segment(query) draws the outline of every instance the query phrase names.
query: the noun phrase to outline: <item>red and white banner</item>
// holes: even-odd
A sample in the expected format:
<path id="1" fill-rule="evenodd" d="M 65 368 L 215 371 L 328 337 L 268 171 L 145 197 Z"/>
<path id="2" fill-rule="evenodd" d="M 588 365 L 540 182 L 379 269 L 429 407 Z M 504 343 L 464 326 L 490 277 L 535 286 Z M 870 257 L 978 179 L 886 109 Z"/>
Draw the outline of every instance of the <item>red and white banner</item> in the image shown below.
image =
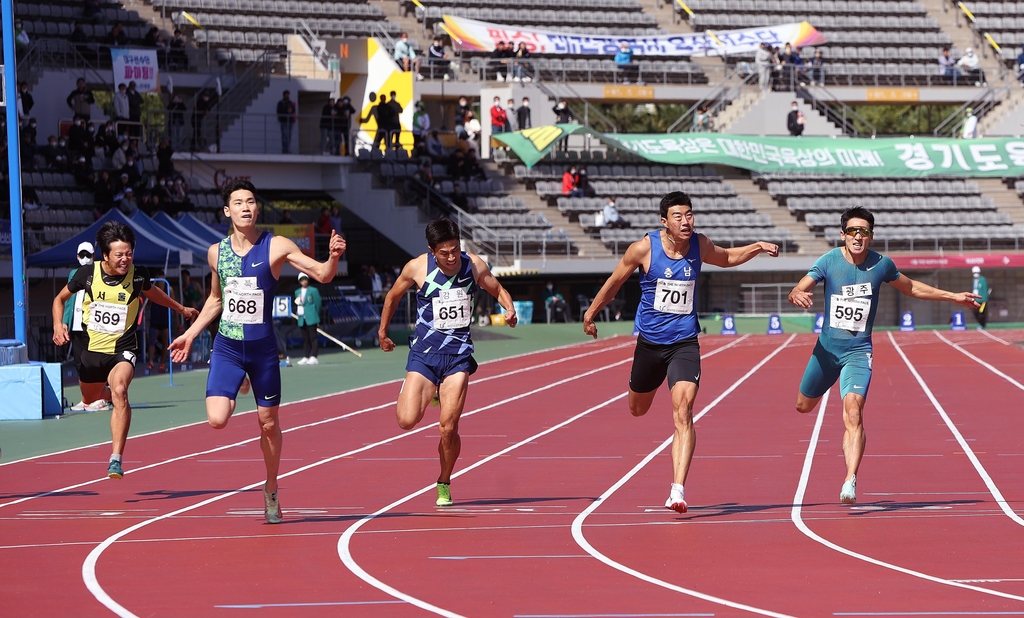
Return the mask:
<path id="1" fill-rule="evenodd" d="M 969 269 L 974 266 L 978 266 L 982 268 L 999 268 L 1024 267 L 1024 254 L 982 254 L 980 255 L 926 255 L 890 256 L 899 270 Z"/>

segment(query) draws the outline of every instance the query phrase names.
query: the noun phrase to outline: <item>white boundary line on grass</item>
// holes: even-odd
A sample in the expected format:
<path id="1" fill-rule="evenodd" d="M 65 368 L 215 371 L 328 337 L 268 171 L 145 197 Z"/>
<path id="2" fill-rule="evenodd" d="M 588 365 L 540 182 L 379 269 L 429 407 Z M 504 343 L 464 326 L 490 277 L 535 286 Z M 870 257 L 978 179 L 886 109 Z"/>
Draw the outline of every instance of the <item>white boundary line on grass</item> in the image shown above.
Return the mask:
<path id="1" fill-rule="evenodd" d="M 546 367 L 564 362 L 633 346 L 633 342 L 593 350 L 496 375 L 485 377 L 475 381 L 477 383 L 516 375 L 520 373 Z M 127 471 L 125 475 L 136 473 L 194 457 L 221 451 L 258 441 L 260 437 L 251 438 L 201 451 L 194 452 L 160 461 Z M 396 400 L 337 416 L 328 418 L 283 430 L 282 433 L 288 433 L 386 408 L 396 404 Z M 69 491 L 100 482 L 110 480 L 105 476 L 56 489 L 27 496 L 0 504 L 1 508 L 21 503 L 41 497 Z M 324 398 L 322 396 L 302 401 L 310 401 Z M 387 384 L 395 381 L 381 383 Z M 353 390 L 361 390 L 366 387 Z"/>
<path id="2" fill-rule="evenodd" d="M 886 562 L 854 551 L 836 544 L 816 534 L 802 521 L 802 506 L 825 414 L 826 405 L 831 391 L 830 388 L 822 398 L 815 424 L 806 454 L 791 512 L 791 519 L 796 527 L 807 537 L 837 552 L 868 563 L 932 582 L 965 589 L 1014 600 L 1024 601 L 1024 597 L 1014 595 L 951 580 L 941 578 Z"/>
<path id="3" fill-rule="evenodd" d="M 282 403 L 279 408 L 356 392 L 403 381 L 404 377 L 317 396 Z M 513 355 L 481 362 L 480 366 L 516 359 L 532 355 L 555 351 L 593 344 L 594 340 L 581 342 Z M 0 462 L 0 467 L 7 466 L 32 460 L 105 445 L 112 444 L 110 440 L 32 456 L 8 462 Z M 132 440 L 177 430 L 183 428 L 199 425 L 208 424 L 207 420 L 203 420 L 127 437 Z M 254 409 L 233 413 L 232 418 L 257 412 Z M 625 335 L 614 335 L 597 340 L 600 342 L 608 341 Z M 483 378 L 475 381 L 482 381 L 491 378 Z M 634 341 L 628 345 L 635 345 Z M 623 346 L 615 346 L 611 349 Z"/>
<path id="4" fill-rule="evenodd" d="M 405 593 L 381 581 L 364 570 L 351 555 L 350 545 L 353 535 L 366 523 L 400 505 L 435 488 L 437 484 L 432 484 L 408 495 L 364 517 L 349 527 L 339 539 L 337 549 L 340 559 L 349 570 L 362 580 L 385 593 L 427 611 L 449 618 L 462 618 L 461 615 L 439 607 Z M 626 396 L 628 391 L 584 411 L 556 425 L 489 456 L 451 475 L 456 478 L 496 458 L 557 430 L 577 420 Z M 745 335 L 704 355 L 705 358 L 732 347 L 749 337 Z M 631 362 L 631 358 L 623 362 Z"/>
<path id="5" fill-rule="evenodd" d="M 258 487 L 262 487 L 265 481 L 261 480 L 244 487 L 218 495 L 162 515 L 145 520 L 111 535 L 90 552 L 82 566 L 82 578 L 87 588 L 99 602 L 119 616 L 135 618 L 136 615 L 113 599 L 99 583 L 96 574 L 96 565 L 102 553 L 115 542 L 131 533 L 151 524 L 201 507 Z M 522 399 L 564 384 L 628 363 L 632 359 L 624 359 L 577 375 L 550 383 L 546 385 L 475 409 L 463 414 L 463 418 Z M 340 459 L 409 437 L 438 426 L 436 422 L 324 459 L 280 475 L 279 478 L 286 478 Z M 518 371 L 524 371 L 530 368 L 526 368 Z"/>
<path id="6" fill-rule="evenodd" d="M 573 536 L 579 546 L 596 559 L 615 569 L 646 582 L 683 594 L 728 607 L 775 618 L 792 618 L 786 615 L 732 601 L 676 585 L 633 569 L 606 556 L 591 545 L 584 536 L 583 529 L 584 521 L 612 495 L 646 466 L 651 461 L 672 443 L 673 436 L 670 436 L 575 518 L 571 527 Z M 791 343 L 796 335 L 794 334 L 759 362 L 704 408 L 694 418 L 695 423 Z"/>
<path id="7" fill-rule="evenodd" d="M 897 343 L 891 332 L 886 333 L 892 344 L 917 381 L 929 400 L 957 441 L 983 481 L 1001 510 L 1013 521 L 1019 525 L 1024 526 L 1024 519 L 1017 515 L 1009 505 L 991 477 L 957 427 L 953 422 L 909 359 Z M 1024 597 L 1012 597 L 1023 601 Z"/>

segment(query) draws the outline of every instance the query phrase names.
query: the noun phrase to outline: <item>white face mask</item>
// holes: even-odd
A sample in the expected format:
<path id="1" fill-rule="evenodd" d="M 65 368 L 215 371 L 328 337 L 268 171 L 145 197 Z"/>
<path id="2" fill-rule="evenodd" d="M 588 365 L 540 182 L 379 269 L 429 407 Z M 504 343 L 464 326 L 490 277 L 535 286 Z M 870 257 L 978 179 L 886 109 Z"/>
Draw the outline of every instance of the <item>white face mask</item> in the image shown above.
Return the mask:
<path id="1" fill-rule="evenodd" d="M 87 266 L 92 264 L 94 260 L 90 257 L 77 257 L 78 261 L 81 266 Z"/>

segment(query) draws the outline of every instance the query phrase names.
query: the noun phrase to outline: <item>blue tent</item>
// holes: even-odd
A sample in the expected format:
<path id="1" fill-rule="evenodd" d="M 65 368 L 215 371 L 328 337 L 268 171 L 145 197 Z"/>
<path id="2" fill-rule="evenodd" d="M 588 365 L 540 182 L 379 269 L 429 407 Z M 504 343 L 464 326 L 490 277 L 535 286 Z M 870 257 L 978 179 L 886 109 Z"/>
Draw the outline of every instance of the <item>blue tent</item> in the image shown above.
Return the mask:
<path id="1" fill-rule="evenodd" d="M 161 225 L 141 211 L 136 211 L 131 218 L 133 227 L 140 228 L 161 239 L 167 244 L 175 245 L 181 249 L 187 250 L 198 256 L 206 256 L 209 246 L 194 239 L 189 235 L 183 235 L 174 228 Z"/>
<path id="2" fill-rule="evenodd" d="M 175 219 L 161 211 L 153 216 L 153 221 L 165 228 L 172 231 L 181 237 L 186 238 L 196 243 L 200 246 L 208 247 L 219 242 L 222 238 L 212 230 L 207 233 L 200 229 L 194 230 L 187 227 L 182 223 L 186 215 L 182 215 L 182 219 Z"/>
<path id="3" fill-rule="evenodd" d="M 58 245 L 31 255 L 27 256 L 27 264 L 32 267 L 54 267 L 77 266 L 77 247 L 82 242 L 89 242 L 95 244 L 96 235 L 100 227 L 108 221 L 115 220 L 130 226 L 136 233 L 137 239 L 133 262 L 146 266 L 180 266 L 183 256 L 186 264 L 195 263 L 205 263 L 206 251 L 197 256 L 193 251 L 168 242 L 163 239 L 164 232 L 154 232 L 132 220 L 116 209 L 111 209 L 104 216 L 82 231 Z"/>
<path id="4" fill-rule="evenodd" d="M 219 232 L 195 217 L 190 213 L 183 213 L 176 221 L 183 227 L 192 233 L 196 237 L 211 244 L 216 243 L 223 239 L 226 235 Z"/>

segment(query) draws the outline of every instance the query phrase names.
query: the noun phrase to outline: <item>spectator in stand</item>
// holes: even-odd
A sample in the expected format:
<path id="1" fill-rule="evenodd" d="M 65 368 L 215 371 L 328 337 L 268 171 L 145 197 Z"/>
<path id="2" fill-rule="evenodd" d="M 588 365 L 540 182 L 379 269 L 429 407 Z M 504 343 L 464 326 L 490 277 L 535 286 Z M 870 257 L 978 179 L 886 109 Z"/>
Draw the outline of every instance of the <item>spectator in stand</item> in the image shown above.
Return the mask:
<path id="1" fill-rule="evenodd" d="M 529 50 L 524 42 L 520 42 L 513 55 L 512 69 L 514 82 L 529 82 L 533 79 L 526 74 L 530 67 L 530 63 L 526 61 L 531 55 Z"/>
<path id="2" fill-rule="evenodd" d="M 30 94 L 28 83 L 23 81 L 18 83 L 18 101 L 19 117 L 22 121 L 24 123 L 30 115 L 34 105 L 34 97 Z"/>
<path id="3" fill-rule="evenodd" d="M 117 91 L 113 96 L 113 119 L 115 122 L 122 121 L 128 121 L 130 116 L 130 106 L 126 84 L 122 82 L 117 87 Z"/>
<path id="4" fill-rule="evenodd" d="M 72 111 L 75 118 L 81 118 L 86 121 L 91 120 L 91 107 L 95 102 L 92 90 L 86 87 L 86 82 L 84 78 L 78 78 L 76 85 L 76 89 L 69 94 L 66 100 L 67 105 Z"/>
<path id="5" fill-rule="evenodd" d="M 170 141 L 168 138 L 163 138 L 158 147 L 156 153 L 156 157 L 158 161 L 158 166 L 157 173 L 161 176 L 170 176 L 174 174 L 175 170 L 173 159 L 174 150 Z"/>
<path id="6" fill-rule="evenodd" d="M 424 101 L 417 101 L 415 108 L 416 108 L 413 117 L 413 126 L 414 148 L 418 147 L 424 143 L 430 131 L 431 125 L 430 117 L 425 108 Z"/>
<path id="7" fill-rule="evenodd" d="M 203 131 L 205 119 L 212 114 L 212 109 L 215 104 L 211 99 L 210 93 L 204 90 L 196 101 L 191 118 L 193 134 L 191 148 L 192 151 L 202 150 L 205 146 L 205 139 Z"/>
<path id="8" fill-rule="evenodd" d="M 21 129 L 22 147 L 23 148 L 22 157 L 32 160 L 35 157 L 37 148 L 37 138 L 38 132 L 36 119 L 30 118 Z"/>
<path id="9" fill-rule="evenodd" d="M 500 97 L 495 96 L 490 110 L 491 126 L 491 135 L 498 134 L 505 132 L 505 126 L 508 121 L 507 114 L 501 105 Z"/>
<path id="10" fill-rule="evenodd" d="M 115 125 L 113 121 L 108 121 L 97 134 L 96 145 L 102 147 L 104 151 L 104 155 L 108 157 L 112 155 L 119 147 L 119 142 L 117 138 Z"/>
<path id="11" fill-rule="evenodd" d="M 532 128 L 532 124 L 531 111 L 529 107 L 529 97 L 523 97 L 520 107 L 516 109 L 517 126 L 519 131 Z"/>
<path id="12" fill-rule="evenodd" d="M 438 131 L 434 130 L 426 140 L 426 149 L 433 162 L 438 163 L 445 158 L 445 154 L 443 144 L 439 136 Z"/>
<path id="13" fill-rule="evenodd" d="M 978 123 L 978 119 L 974 112 L 973 108 L 966 108 L 966 114 L 961 133 L 961 138 L 966 139 L 976 139 L 978 136 L 977 131 Z"/>
<path id="14" fill-rule="evenodd" d="M 92 20 L 101 14 L 102 10 L 100 0 L 83 0 L 83 17 L 88 20 Z"/>
<path id="15" fill-rule="evenodd" d="M 401 115 L 404 110 L 402 106 L 397 99 L 397 95 L 395 91 L 391 91 L 388 105 L 392 112 L 390 125 L 388 126 L 389 142 L 392 148 L 397 151 L 401 146 L 400 142 L 402 129 L 401 124 Z"/>
<path id="16" fill-rule="evenodd" d="M 486 173 L 480 163 L 475 149 L 472 149 L 465 154 L 465 170 L 467 175 L 467 179 L 471 179 L 475 178 L 483 181 L 487 181 Z"/>
<path id="17" fill-rule="evenodd" d="M 506 121 L 504 127 L 504 132 L 513 132 L 518 130 L 518 122 L 516 112 L 515 100 L 512 98 L 508 98 L 505 109 L 506 113 Z"/>
<path id="18" fill-rule="evenodd" d="M 327 104 L 323 106 L 319 125 L 320 131 L 320 146 L 321 154 L 325 155 L 337 153 L 337 144 L 332 142 L 335 131 L 335 122 L 338 113 L 334 97 L 330 97 Z"/>
<path id="19" fill-rule="evenodd" d="M 434 78 L 434 71 L 437 70 L 441 72 L 445 80 L 450 79 L 450 68 L 451 62 L 447 53 L 444 47 L 442 37 L 435 36 L 431 45 L 428 50 L 428 64 L 431 68 L 431 78 Z"/>
<path id="20" fill-rule="evenodd" d="M 816 81 L 820 86 L 825 86 L 825 71 L 823 57 L 821 49 L 816 49 L 813 57 L 807 62 L 807 71 L 808 79 L 813 85 Z"/>
<path id="21" fill-rule="evenodd" d="M 126 47 L 129 43 L 129 38 L 124 31 L 124 26 L 122 22 L 116 21 L 113 27 L 107 35 L 103 38 L 102 42 L 103 44 L 115 47 Z"/>
<path id="22" fill-rule="evenodd" d="M 769 46 L 765 43 L 761 43 L 758 49 L 755 53 L 755 66 L 757 70 L 759 79 L 759 85 L 761 90 L 766 92 L 770 89 L 771 61 L 771 55 Z"/>
<path id="23" fill-rule="evenodd" d="M 93 187 L 94 201 L 99 207 L 102 214 L 110 209 L 112 205 L 114 190 L 113 182 L 108 171 L 102 170 Z"/>
<path id="24" fill-rule="evenodd" d="M 462 192 L 460 183 L 454 183 L 453 193 L 448 197 L 454 205 L 464 211 L 469 211 L 468 197 Z"/>
<path id="25" fill-rule="evenodd" d="M 158 27 L 154 26 L 147 31 L 147 33 L 144 38 L 143 43 L 143 47 L 162 49 L 166 49 L 166 44 L 163 39 Z"/>
<path id="26" fill-rule="evenodd" d="M 76 118 L 68 131 L 67 146 L 69 151 L 73 158 L 80 154 L 87 154 L 91 157 L 92 156 L 90 139 L 86 124 L 81 118 Z"/>
<path id="27" fill-rule="evenodd" d="M 479 121 L 475 118 L 473 113 L 471 110 L 467 110 L 466 115 L 466 119 L 464 125 L 465 131 L 469 139 L 473 142 L 478 142 L 481 133 L 482 127 Z"/>
<path id="28" fill-rule="evenodd" d="M 125 188 L 121 199 L 118 204 L 118 209 L 125 215 L 130 217 L 134 215 L 139 209 L 135 198 L 133 189 L 130 186 Z"/>
<path id="29" fill-rule="evenodd" d="M 15 19 L 14 37 L 16 50 L 16 55 L 20 58 L 27 49 L 29 45 L 30 41 L 29 35 L 25 32 L 21 19 Z"/>
<path id="30" fill-rule="evenodd" d="M 632 80 L 636 79 L 639 85 L 643 83 L 637 79 L 639 66 L 633 63 L 633 58 L 634 52 L 628 42 L 622 40 L 618 51 L 614 56 L 614 61 L 618 69 L 623 76 L 622 84 L 630 84 Z"/>
<path id="31" fill-rule="evenodd" d="M 799 108 L 797 101 L 793 101 L 791 105 L 791 110 L 787 117 L 787 127 L 791 136 L 801 136 L 804 130 L 804 117 Z"/>
<path id="32" fill-rule="evenodd" d="M 576 166 L 569 166 L 563 174 L 562 179 L 562 195 L 569 197 L 583 197 L 583 191 L 577 186 L 578 178 Z"/>
<path id="33" fill-rule="evenodd" d="M 583 193 L 583 197 L 596 197 L 596 190 L 590 183 L 587 169 L 585 167 L 581 167 L 578 171 L 576 179 L 576 186 Z"/>
<path id="34" fill-rule="evenodd" d="M 70 162 L 71 154 L 67 146 L 67 140 L 63 137 L 58 137 L 57 148 L 57 157 L 55 163 L 51 168 L 54 172 L 65 173 L 70 172 Z"/>
<path id="35" fill-rule="evenodd" d="M 89 37 L 85 33 L 81 22 L 76 21 L 72 32 L 69 38 L 69 41 L 75 44 L 83 44 L 89 42 Z"/>
<path id="36" fill-rule="evenodd" d="M 553 111 L 556 117 L 556 122 L 560 124 L 568 124 L 572 123 L 573 119 L 572 113 L 567 106 L 566 101 L 561 100 L 553 107 Z M 560 151 L 568 151 L 568 140 L 567 137 L 560 140 L 557 147 Z"/>
<path id="37" fill-rule="evenodd" d="M 777 91 L 782 90 L 782 82 L 781 75 L 783 67 L 783 63 L 778 47 L 769 47 L 770 55 L 772 90 Z"/>
<path id="38" fill-rule="evenodd" d="M 127 140 L 121 142 L 118 148 L 113 154 L 111 158 L 113 168 L 120 170 L 126 163 L 129 155 L 128 154 L 129 144 Z"/>
<path id="39" fill-rule="evenodd" d="M 330 219 L 333 230 L 337 232 L 341 236 L 343 232 L 342 227 L 342 222 L 340 212 L 340 207 L 336 204 L 331 207 L 330 214 Z"/>
<path id="40" fill-rule="evenodd" d="M 126 94 L 127 94 L 129 106 L 129 121 L 133 123 L 138 123 L 130 126 L 129 134 L 134 137 L 141 137 L 142 133 L 141 120 L 142 106 L 144 101 L 142 96 L 137 90 L 137 85 L 135 81 L 129 81 Z"/>
<path id="41" fill-rule="evenodd" d="M 489 67 L 495 69 L 495 79 L 498 81 L 506 81 L 506 73 L 503 73 L 503 66 L 507 67 L 509 60 L 512 54 L 506 47 L 505 42 L 499 40 L 490 55 Z"/>
<path id="42" fill-rule="evenodd" d="M 124 166 L 120 169 L 122 175 L 127 174 L 129 178 L 129 184 L 137 189 L 141 185 L 142 177 L 137 164 L 136 160 L 133 156 L 129 155 Z"/>
<path id="43" fill-rule="evenodd" d="M 349 97 L 344 95 L 336 104 L 337 110 L 337 114 L 334 125 L 335 131 L 333 142 L 338 154 L 345 156 L 352 156 L 352 151 L 350 147 L 352 118 L 356 113 Z"/>
<path id="44" fill-rule="evenodd" d="M 466 112 L 470 110 L 467 98 L 463 96 L 459 98 L 459 101 L 454 111 L 453 122 L 455 135 L 457 136 L 464 131 L 465 118 Z"/>
<path id="45" fill-rule="evenodd" d="M 381 115 L 387 115 L 390 111 L 384 103 L 386 100 L 386 95 L 381 95 L 383 100 L 379 101 L 375 92 L 370 92 L 368 98 L 371 103 L 378 103 L 370 107 L 365 117 L 361 116 L 359 120 L 360 124 L 366 123 L 371 119 L 375 120 L 376 128 L 374 139 L 371 151 L 378 151 L 382 141 L 387 149 L 387 133 L 383 126 Z"/>
<path id="46" fill-rule="evenodd" d="M 170 192 L 167 186 L 167 178 L 161 176 L 150 193 L 155 197 L 159 197 L 162 202 L 172 202 L 173 200 Z"/>
<path id="47" fill-rule="evenodd" d="M 298 365 L 318 365 L 318 335 L 317 330 L 319 322 L 321 309 L 321 298 L 317 288 L 310 286 L 309 276 L 304 273 L 299 273 L 298 278 L 300 286 L 295 292 L 295 311 L 297 319 L 297 323 L 302 335 L 304 351 L 304 357 L 297 362 Z"/>
<path id="48" fill-rule="evenodd" d="M 380 275 L 376 270 L 375 266 L 371 265 L 367 267 L 366 277 L 369 284 L 369 288 L 368 288 L 372 300 L 379 301 L 383 298 L 383 281 Z"/>
<path id="49" fill-rule="evenodd" d="M 610 228 L 625 228 L 630 227 L 630 223 L 621 217 L 618 211 L 614 197 L 609 197 L 608 201 L 603 209 L 604 226 Z"/>
<path id="50" fill-rule="evenodd" d="M 950 57 L 950 47 L 944 47 L 941 51 L 938 61 L 942 75 L 952 78 L 955 86 L 958 76 L 959 78 L 959 72 L 956 68 L 956 63 L 954 59 Z"/>
<path id="51" fill-rule="evenodd" d="M 712 118 L 707 105 L 702 105 L 697 110 L 693 117 L 691 132 L 713 132 Z"/>
<path id="52" fill-rule="evenodd" d="M 57 149 L 57 137 L 54 135 L 49 135 L 46 145 L 39 149 L 38 154 L 43 156 L 48 169 L 52 169 L 58 157 L 60 156 Z"/>
<path id="53" fill-rule="evenodd" d="M 568 306 L 563 296 L 554 289 L 553 282 L 548 281 L 542 296 L 546 310 L 548 322 L 559 321 L 568 322 L 572 320 L 569 315 Z"/>
<path id="54" fill-rule="evenodd" d="M 779 62 L 782 80 L 782 89 L 787 90 L 793 90 L 795 86 L 796 75 L 795 74 L 795 61 L 797 56 L 794 53 L 790 43 L 786 43 L 784 47 L 783 53 L 779 55 Z"/>
<path id="55" fill-rule="evenodd" d="M 315 224 L 314 229 L 315 233 L 330 236 L 333 227 L 330 220 L 330 210 L 326 207 L 322 207 L 318 218 Z"/>
<path id="56" fill-rule="evenodd" d="M 415 71 L 417 80 L 423 80 L 422 75 L 419 74 L 420 64 L 420 59 L 416 56 L 416 52 L 409 41 L 408 34 L 402 31 L 400 40 L 395 44 L 394 59 L 405 72 Z"/>
<path id="57" fill-rule="evenodd" d="M 285 90 L 281 100 L 277 103 L 276 110 L 277 118 L 280 126 L 281 138 L 281 152 L 289 155 L 292 132 L 296 121 L 296 107 L 294 103 L 290 98 L 290 91 Z"/>
<path id="58" fill-rule="evenodd" d="M 176 93 L 172 98 L 167 108 L 167 117 L 170 140 L 172 148 L 180 148 L 185 120 L 186 107 L 179 96 Z"/>
<path id="59" fill-rule="evenodd" d="M 1024 48 L 1022 48 L 1022 53 L 1018 56 L 1016 61 L 1017 75 L 1018 79 L 1023 87 L 1024 85 Z"/>
<path id="60" fill-rule="evenodd" d="M 179 29 L 175 29 L 173 35 L 174 35 L 169 45 L 168 63 L 171 70 L 188 70 L 188 59 L 186 51 L 186 42 L 182 33 Z"/>
<path id="61" fill-rule="evenodd" d="M 174 179 L 173 184 L 169 189 L 173 201 L 179 204 L 189 204 L 188 193 L 188 187 L 180 176 Z M 290 213 L 286 211 L 284 212 L 289 215 L 290 220 Z"/>
<path id="62" fill-rule="evenodd" d="M 94 172 L 90 160 L 83 155 L 79 155 L 72 163 L 72 173 L 75 178 L 76 184 L 80 186 L 89 186 L 95 182 Z"/>
<path id="63" fill-rule="evenodd" d="M 980 60 L 971 47 L 965 48 L 965 54 L 956 62 L 956 67 L 962 68 L 967 75 L 969 79 L 974 79 L 976 87 L 987 86 L 984 72 L 980 67 Z"/>
<path id="64" fill-rule="evenodd" d="M 806 65 L 801 53 L 801 48 L 795 47 L 792 52 L 790 62 L 794 81 L 800 84 L 801 87 L 806 87 L 807 76 L 806 73 Z"/>

